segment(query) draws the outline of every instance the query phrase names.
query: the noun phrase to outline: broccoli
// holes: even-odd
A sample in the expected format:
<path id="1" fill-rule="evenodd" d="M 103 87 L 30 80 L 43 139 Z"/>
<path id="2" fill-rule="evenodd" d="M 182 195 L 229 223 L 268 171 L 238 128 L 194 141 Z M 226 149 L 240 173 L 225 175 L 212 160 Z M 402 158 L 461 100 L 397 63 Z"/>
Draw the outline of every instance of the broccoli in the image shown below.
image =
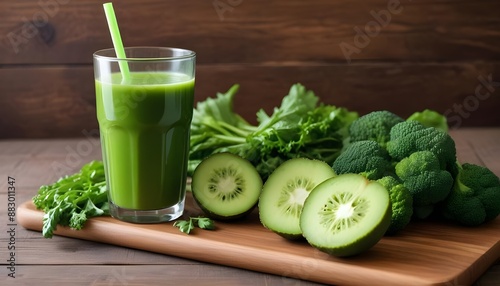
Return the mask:
<path id="1" fill-rule="evenodd" d="M 376 180 L 381 178 L 392 170 L 392 165 L 389 157 L 387 151 L 380 146 L 377 142 L 369 140 L 355 142 L 346 147 L 346 148 L 337 158 L 332 165 L 332 167 L 336 174 L 355 173 L 362 175 L 371 180 Z"/>
<path id="2" fill-rule="evenodd" d="M 362 116 L 357 119 L 350 124 L 349 130 L 350 142 L 355 142 L 359 141 L 370 140 L 378 142 L 382 147 L 385 147 L 386 142 L 390 139 L 390 131 L 392 127 L 398 123 L 402 122 L 405 120 L 395 114 L 388 111 L 383 110 L 381 111 L 375 111 Z"/>
<path id="3" fill-rule="evenodd" d="M 413 199 L 412 195 L 406 187 L 402 183 L 392 176 L 386 176 L 376 181 L 386 188 L 389 192 L 392 208 L 392 212 L 391 223 L 386 233 L 388 235 L 394 235 L 399 231 L 403 229 L 410 223 L 413 213 Z"/>
<path id="4" fill-rule="evenodd" d="M 418 151 L 429 151 L 435 154 L 439 161 L 440 169 L 449 171 L 454 178 L 458 172 L 456 164 L 456 150 L 455 143 L 449 134 L 434 127 L 426 127 L 417 121 L 409 120 L 397 124 L 390 130 L 390 139 L 387 143 L 386 147 L 389 154 L 394 161 L 399 161 Z"/>
<path id="5" fill-rule="evenodd" d="M 414 213 L 417 218 L 426 218 L 431 214 L 436 204 L 446 199 L 452 188 L 454 180 L 451 174 L 447 171 L 441 168 L 439 161 L 436 155 L 430 151 L 419 151 L 413 153 L 396 164 L 395 169 L 396 174 L 402 181 L 404 186 L 409 190 L 413 197 Z"/>
<path id="6" fill-rule="evenodd" d="M 425 126 L 428 127 L 434 127 L 441 130 L 445 132 L 448 132 L 449 128 L 448 126 L 447 119 L 444 115 L 439 113 L 439 112 L 428 109 L 426 109 L 421 112 L 416 112 L 411 115 L 406 119 L 409 120 L 414 120 L 419 122 Z"/>
<path id="7" fill-rule="evenodd" d="M 494 219 L 500 214 L 500 180 L 492 171 L 485 167 L 467 163 L 461 165 L 457 163 L 459 171 L 454 183 L 452 191 L 443 203 L 442 210 L 444 217 L 455 221 L 461 224 L 469 226 L 475 226 Z"/>

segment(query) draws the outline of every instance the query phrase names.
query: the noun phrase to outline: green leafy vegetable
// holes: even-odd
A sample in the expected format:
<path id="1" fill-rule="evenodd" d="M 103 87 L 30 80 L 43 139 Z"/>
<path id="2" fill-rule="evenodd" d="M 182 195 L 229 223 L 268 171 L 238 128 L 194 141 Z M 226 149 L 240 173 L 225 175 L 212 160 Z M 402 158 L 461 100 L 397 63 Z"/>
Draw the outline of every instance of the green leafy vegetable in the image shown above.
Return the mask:
<path id="1" fill-rule="evenodd" d="M 451 174 L 448 171 L 441 169 L 438 158 L 435 154 L 430 151 L 418 151 L 396 163 L 395 170 L 398 177 L 402 180 L 404 185 L 413 194 L 414 205 L 418 207 L 423 206 L 430 206 L 442 201 L 447 197 L 451 190 L 454 180 Z"/>
<path id="2" fill-rule="evenodd" d="M 434 127 L 441 130 L 445 132 L 448 132 L 449 128 L 446 116 L 445 115 L 433 110 L 427 109 L 426 109 L 421 112 L 416 112 L 411 115 L 406 119 L 409 120 L 414 120 L 419 122 L 423 125 L 427 127 Z"/>
<path id="3" fill-rule="evenodd" d="M 385 187 L 388 190 L 390 198 L 392 211 L 391 219 L 391 223 L 386 233 L 388 235 L 393 235 L 402 230 L 409 224 L 412 218 L 413 214 L 413 197 L 410 191 L 396 178 L 392 176 L 386 176 L 376 181 Z"/>
<path id="4" fill-rule="evenodd" d="M 280 106 L 273 109 L 273 113 L 269 115 L 262 109 L 257 112 L 258 126 L 251 125 L 235 112 L 233 108 L 233 101 L 239 85 L 232 86 L 226 94 L 218 93 L 216 99 L 210 98 L 198 103 L 194 111 L 193 119 L 191 127 L 191 138 L 188 170 L 191 175 L 197 165 L 205 158 L 214 153 L 229 152 L 249 160 L 265 180 L 275 168 L 287 159 L 301 157 L 322 160 L 330 164 L 336 159 L 341 152 L 351 122 L 358 118 L 358 114 L 347 109 L 321 103 L 315 94 L 300 84 L 296 84 L 291 87 L 288 95 L 283 98 Z"/>
<path id="5" fill-rule="evenodd" d="M 188 234 L 190 234 L 193 229 L 197 226 L 202 229 L 210 230 L 214 230 L 215 226 L 214 221 L 209 218 L 203 217 L 190 217 L 189 220 L 177 220 L 173 225 L 178 228 L 182 232 Z"/>
<path id="6" fill-rule="evenodd" d="M 393 172 L 393 169 L 390 158 L 386 150 L 379 145 L 377 141 L 367 140 L 357 141 L 348 145 L 332 165 L 332 167 L 336 174 L 341 175 L 339 174 L 356 173 L 362 175 L 368 179 L 373 180 L 380 179 L 389 173 Z"/>
<path id="7" fill-rule="evenodd" d="M 79 231 L 83 227 L 88 218 L 105 215 L 109 215 L 104 169 L 102 162 L 98 161 L 92 161 L 82 167 L 80 171 L 72 175 L 63 177 L 53 184 L 41 186 L 36 196 L 32 199 L 37 209 L 43 210 L 44 212 L 42 233 L 45 238 L 51 238 L 58 225 L 68 226 Z"/>
<path id="8" fill-rule="evenodd" d="M 453 190 L 443 203 L 442 212 L 445 217 L 467 226 L 476 226 L 494 219 L 500 214 L 500 179 L 489 169 L 485 167 L 469 163 L 465 163 L 461 165 L 457 162 L 459 168 L 459 172 L 454 183 Z"/>
<path id="9" fill-rule="evenodd" d="M 455 142 L 449 134 L 435 127 L 427 127 L 416 121 L 412 120 L 408 120 L 397 124 L 390 130 L 390 139 L 387 143 L 386 147 L 389 154 L 395 161 L 399 161 L 418 151 L 429 151 L 435 154 L 439 162 L 441 169 L 447 170 L 454 178 L 458 172 Z"/>
<path id="10" fill-rule="evenodd" d="M 375 111 L 362 116 L 352 122 L 349 128 L 348 143 L 344 145 L 342 152 L 331 166 L 337 174 L 354 173 L 360 174 L 371 180 L 378 180 L 390 193 L 393 213 L 392 224 L 387 234 L 393 234 L 404 228 L 412 218 L 423 219 L 436 215 L 441 215 L 464 225 L 475 226 L 496 218 L 500 213 L 500 182 L 497 176 L 488 168 L 467 163 L 461 165 L 457 161 L 455 142 L 449 134 L 445 116 L 437 112 L 427 109 L 422 112 L 416 112 L 406 120 L 386 110 Z"/>
<path id="11" fill-rule="evenodd" d="M 352 123 L 349 129 L 349 139 L 351 143 L 359 141 L 370 140 L 374 141 L 380 144 L 383 148 L 390 139 L 390 129 L 397 124 L 404 121 L 401 117 L 387 110 L 380 110 L 371 112 L 360 117 Z"/>

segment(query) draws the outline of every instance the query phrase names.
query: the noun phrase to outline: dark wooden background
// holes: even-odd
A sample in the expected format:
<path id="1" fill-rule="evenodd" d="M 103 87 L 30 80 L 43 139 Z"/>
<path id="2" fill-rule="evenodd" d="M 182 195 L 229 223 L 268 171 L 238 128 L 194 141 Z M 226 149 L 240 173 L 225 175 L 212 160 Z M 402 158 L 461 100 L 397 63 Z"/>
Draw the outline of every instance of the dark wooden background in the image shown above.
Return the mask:
<path id="1" fill-rule="evenodd" d="M 292 84 L 300 82 L 320 96 L 324 102 L 350 108 L 362 114 L 374 110 L 387 109 L 404 116 L 427 107 L 447 114 L 451 127 L 482 126 L 500 126 L 500 0 L 461 1 L 455 0 L 289 0 L 187 0 L 125 0 L 115 1 L 114 5 L 125 46 L 175 46 L 197 51 L 197 76 L 196 99 L 200 100 L 226 90 L 235 82 L 242 86 L 236 100 L 236 110 L 253 123 L 257 109 L 270 110 L 279 103 Z M 29 138 L 78 137 L 97 128 L 92 63 L 92 52 L 112 46 L 102 7 L 103 0 L 22 0 L 24 1 L 0 1 L 0 138 Z M 348 61 L 340 46 L 355 48 Z"/>

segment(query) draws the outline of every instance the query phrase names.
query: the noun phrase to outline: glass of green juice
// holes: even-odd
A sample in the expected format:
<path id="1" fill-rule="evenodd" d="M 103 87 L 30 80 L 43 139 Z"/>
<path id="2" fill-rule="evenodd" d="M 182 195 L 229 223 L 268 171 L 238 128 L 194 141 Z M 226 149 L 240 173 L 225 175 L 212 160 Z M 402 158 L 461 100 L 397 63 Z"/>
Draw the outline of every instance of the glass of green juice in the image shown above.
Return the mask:
<path id="1" fill-rule="evenodd" d="M 118 59 L 114 49 L 106 49 L 95 52 L 93 56 L 96 94 L 96 105 L 109 202 L 110 214 L 119 220 L 137 223 L 156 223 L 173 220 L 182 215 L 184 208 L 191 121 L 193 113 L 195 76 L 195 52 L 183 49 L 162 47 L 125 47 L 126 59 Z"/>

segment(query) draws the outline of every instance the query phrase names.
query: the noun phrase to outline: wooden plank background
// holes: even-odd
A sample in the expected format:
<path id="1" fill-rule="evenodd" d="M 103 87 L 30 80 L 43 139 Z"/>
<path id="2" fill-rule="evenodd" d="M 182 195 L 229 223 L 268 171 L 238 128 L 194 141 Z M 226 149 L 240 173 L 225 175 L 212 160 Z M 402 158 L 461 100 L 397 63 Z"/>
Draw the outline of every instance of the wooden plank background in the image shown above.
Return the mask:
<path id="1" fill-rule="evenodd" d="M 87 241 L 56 236 L 50 240 L 43 239 L 40 233 L 26 230 L 19 225 L 16 237 L 16 254 L 18 265 L 18 278 L 10 279 L 6 274 L 6 262 L 2 260 L 2 271 L 0 277 L 0 285 L 127 285 L 163 285 L 167 280 L 169 285 L 299 285 L 319 285 L 272 275 L 223 266 L 202 263 L 177 257 Z M 31 199 L 41 185 L 52 183 L 61 176 L 60 169 L 69 174 L 78 171 L 84 163 L 101 157 L 99 142 L 78 138 L 71 139 L 31 140 L 0 140 L 0 174 L 16 178 L 16 203 L 20 204 Z M 479 164 L 490 168 L 495 174 L 500 176 L 500 128 L 463 128 L 449 132 L 456 142 L 458 159 L 462 162 Z M 498 285 L 500 274 L 500 259 L 476 282 L 474 286 Z M 0 258 L 8 258 L 7 239 L 7 223 L 0 224 Z M 0 202 L 7 202 L 7 179 L 0 180 Z M 0 217 L 4 223 L 7 219 L 7 207 L 0 207 Z M 61 169 L 54 167 L 61 165 L 65 167 Z M 117 278 L 127 278 L 125 282 Z M 58 276 L 53 273 L 65 273 Z"/>
<path id="2" fill-rule="evenodd" d="M 279 103 L 292 84 L 300 82 L 320 96 L 324 102 L 350 108 L 362 114 L 376 109 L 389 109 L 403 116 L 428 107 L 446 114 L 453 128 L 468 126 L 500 126 L 500 118 L 497 111 L 500 106 L 500 2 L 496 0 L 462 1 L 452 0 L 314 0 L 310 1 L 292 0 L 193 0 L 185 1 L 163 0 L 127 0 L 114 3 L 124 43 L 128 46 L 171 46 L 187 48 L 197 52 L 197 77 L 196 100 L 202 100 L 237 83 L 242 86 L 236 100 L 236 110 L 253 123 L 257 109 L 270 110 Z M 85 130 L 97 130 L 92 67 L 92 52 L 112 46 L 102 7 L 103 0 L 24 0 L 26 1 L 0 1 L 0 138 L 82 137 Z"/>

